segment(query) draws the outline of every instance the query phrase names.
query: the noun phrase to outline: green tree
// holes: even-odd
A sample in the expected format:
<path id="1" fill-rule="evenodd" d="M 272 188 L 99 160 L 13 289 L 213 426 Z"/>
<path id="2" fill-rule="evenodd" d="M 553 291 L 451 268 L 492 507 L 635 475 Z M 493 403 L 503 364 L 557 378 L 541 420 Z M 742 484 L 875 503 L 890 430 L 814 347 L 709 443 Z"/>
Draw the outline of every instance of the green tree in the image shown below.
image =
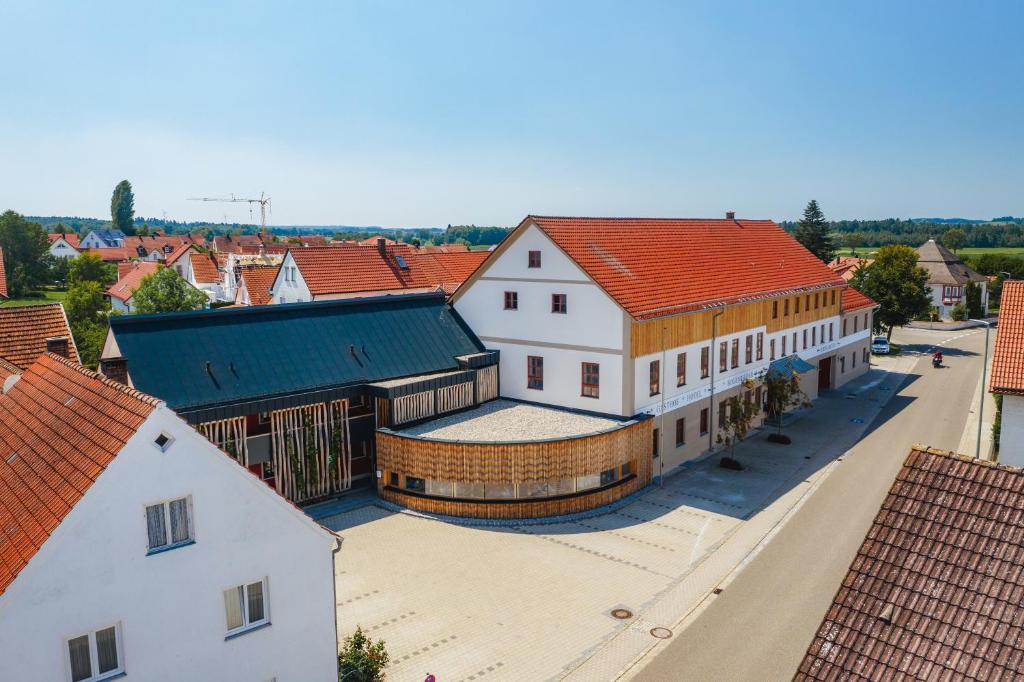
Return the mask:
<path id="1" fill-rule="evenodd" d="M 776 419 L 777 433 L 774 441 L 787 443 L 791 441 L 782 435 L 782 419 L 785 412 L 790 408 L 811 405 L 809 398 L 800 386 L 799 377 L 795 371 L 786 372 L 771 370 L 764 373 L 763 382 L 766 392 L 765 404 L 767 416 Z"/>
<path id="2" fill-rule="evenodd" d="M 950 316 L 953 321 L 963 321 L 967 319 L 968 315 L 966 307 L 963 303 L 955 304 L 950 311 Z"/>
<path id="3" fill-rule="evenodd" d="M 967 240 L 967 236 L 963 229 L 957 228 L 950 228 L 944 232 L 941 238 L 942 244 L 953 251 L 954 253 L 960 248 L 964 246 Z"/>
<path id="4" fill-rule="evenodd" d="M 913 248 L 903 245 L 889 245 L 880 248 L 871 264 L 857 270 L 849 284 L 875 301 L 881 306 L 874 318 L 876 329 L 884 331 L 890 339 L 894 327 L 904 325 L 919 316 L 927 314 L 931 305 L 927 284 L 928 272 L 917 266 L 917 253 Z"/>
<path id="5" fill-rule="evenodd" d="M 971 318 L 981 318 L 985 316 L 985 312 L 982 305 L 981 288 L 977 282 L 969 281 L 965 287 L 965 299 L 967 316 Z"/>
<path id="6" fill-rule="evenodd" d="M 53 260 L 49 253 L 49 242 L 47 234 L 40 224 L 26 220 L 23 216 L 13 211 L 9 210 L 0 215 L 0 247 L 3 251 L 3 257 L 9 295 L 13 298 L 23 297 L 48 282 Z"/>
<path id="7" fill-rule="evenodd" d="M 93 281 L 101 284 L 112 284 L 116 279 L 117 267 L 113 264 L 107 264 L 98 255 L 91 253 L 84 253 L 71 260 L 68 271 L 68 284 L 72 285 L 78 282 Z"/>
<path id="8" fill-rule="evenodd" d="M 794 237 L 806 248 L 825 263 L 830 262 L 834 258 L 836 249 L 831 232 L 831 228 L 819 206 L 816 200 L 812 199 L 808 204 L 794 232 Z"/>
<path id="9" fill-rule="evenodd" d="M 363 633 L 358 625 L 355 633 L 345 638 L 343 646 L 338 656 L 338 682 L 379 682 L 385 678 L 384 671 L 389 662 L 389 657 L 383 640 L 374 641 Z"/>
<path id="10" fill-rule="evenodd" d="M 110 304 L 100 283 L 92 280 L 82 280 L 70 285 L 64 305 L 70 327 L 83 364 L 93 369 L 98 362 L 107 333 Z"/>
<path id="11" fill-rule="evenodd" d="M 197 310 L 207 305 L 210 301 L 205 294 L 188 283 L 172 269 L 160 267 L 155 273 L 144 277 L 133 295 L 134 308 L 137 313 L 153 313 Z"/>
<path id="12" fill-rule="evenodd" d="M 723 423 L 717 435 L 716 442 L 728 446 L 730 450 L 730 456 L 734 454 L 736 444 L 747 436 L 753 423 L 754 418 L 760 410 L 760 406 L 753 400 L 745 400 L 739 394 L 725 400 L 727 408 Z M 743 387 L 749 392 L 753 390 L 756 382 L 752 380 L 743 381 Z"/>
<path id="13" fill-rule="evenodd" d="M 120 230 L 127 235 L 135 235 L 134 220 L 134 196 L 131 184 L 128 180 L 122 180 L 114 189 L 111 200 L 112 229 Z"/>
<path id="14" fill-rule="evenodd" d="M 848 232 L 843 234 L 843 245 L 849 249 L 850 255 L 855 256 L 857 255 L 857 249 L 863 245 L 863 235 L 858 232 Z"/>

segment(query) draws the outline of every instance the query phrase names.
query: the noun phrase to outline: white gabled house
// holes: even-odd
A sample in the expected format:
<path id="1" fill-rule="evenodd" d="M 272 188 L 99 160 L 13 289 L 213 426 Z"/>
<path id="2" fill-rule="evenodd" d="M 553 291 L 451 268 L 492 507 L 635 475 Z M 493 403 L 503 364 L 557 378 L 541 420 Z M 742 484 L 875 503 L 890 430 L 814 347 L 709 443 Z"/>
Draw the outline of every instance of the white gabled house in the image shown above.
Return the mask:
<path id="1" fill-rule="evenodd" d="M 108 228 L 93 229 L 80 241 L 80 248 L 85 249 L 111 248 L 124 246 L 125 239 L 126 235 L 120 230 Z"/>
<path id="2" fill-rule="evenodd" d="M 280 682 L 336 679 L 334 557 L 339 541 L 181 420 L 159 400 L 110 380 L 54 355 L 44 354 L 0 395 L 0 680 L 93 681 L 121 678 L 151 682 L 189 680 Z"/>
<path id="3" fill-rule="evenodd" d="M 73 233 L 62 234 L 58 233 L 47 234 L 50 242 L 49 251 L 50 255 L 56 258 L 70 259 L 80 255 L 78 235 Z"/>

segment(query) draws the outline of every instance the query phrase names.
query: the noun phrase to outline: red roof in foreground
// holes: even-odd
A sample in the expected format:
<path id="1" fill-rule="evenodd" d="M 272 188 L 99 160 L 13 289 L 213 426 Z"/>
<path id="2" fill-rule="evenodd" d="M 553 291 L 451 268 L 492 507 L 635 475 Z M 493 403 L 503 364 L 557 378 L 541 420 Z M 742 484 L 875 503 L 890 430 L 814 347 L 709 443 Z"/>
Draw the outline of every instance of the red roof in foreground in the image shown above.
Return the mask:
<path id="1" fill-rule="evenodd" d="M 3 260 L 3 249 L 0 247 L 0 298 L 8 298 L 8 292 L 5 268 Z"/>
<path id="2" fill-rule="evenodd" d="M 0 594 L 6 589 L 158 404 L 157 400 L 51 354 L 44 354 L 24 373 L 7 394 L 0 395 Z"/>
<path id="3" fill-rule="evenodd" d="M 796 674 L 794 680 L 884 680 L 907 679 L 950 680 L 1010 680 L 1024 677 L 1024 470 L 915 446 L 908 456 L 822 622 Z"/>
<path id="4" fill-rule="evenodd" d="M 141 261 L 122 265 L 127 266 L 123 268 L 119 265 L 120 279 L 106 290 L 109 295 L 122 301 L 128 301 L 139 287 L 144 278 L 156 272 L 162 265 L 156 261 Z"/>
<path id="5" fill-rule="evenodd" d="M 1005 280 L 1002 287 L 997 333 L 993 357 L 992 372 L 989 388 L 992 392 L 1001 394 L 1024 395 L 1024 281 L 1016 280 Z"/>
<path id="6" fill-rule="evenodd" d="M 874 300 L 852 287 L 848 287 L 842 290 L 841 307 L 842 312 L 847 312 L 863 308 L 872 307 L 878 305 Z"/>
<path id="7" fill-rule="evenodd" d="M 606 218 L 528 216 L 525 222 L 532 221 L 636 320 L 693 311 L 716 305 L 844 284 L 826 265 L 771 220 Z"/>
<path id="8" fill-rule="evenodd" d="M 62 305 L 58 303 L 43 304 L 0 308 L 0 357 L 21 368 L 26 368 L 34 362 L 36 358 L 46 350 L 46 339 L 54 337 L 66 337 L 68 341 L 68 352 L 73 360 L 78 361 L 79 357 Z"/>

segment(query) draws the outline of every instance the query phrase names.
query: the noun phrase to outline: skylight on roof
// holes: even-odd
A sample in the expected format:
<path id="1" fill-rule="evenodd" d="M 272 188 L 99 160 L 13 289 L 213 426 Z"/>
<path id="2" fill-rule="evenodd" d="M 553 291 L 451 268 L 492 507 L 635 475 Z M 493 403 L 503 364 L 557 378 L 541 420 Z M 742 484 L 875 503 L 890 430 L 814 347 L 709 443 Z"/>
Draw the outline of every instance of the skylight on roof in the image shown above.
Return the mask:
<path id="1" fill-rule="evenodd" d="M 14 462 L 17 456 L 17 452 L 12 452 L 6 459 L 6 463 L 10 465 Z"/>
<path id="2" fill-rule="evenodd" d="M 407 270 L 408 266 L 403 256 L 399 255 L 396 255 L 395 258 L 398 265 L 400 269 Z"/>

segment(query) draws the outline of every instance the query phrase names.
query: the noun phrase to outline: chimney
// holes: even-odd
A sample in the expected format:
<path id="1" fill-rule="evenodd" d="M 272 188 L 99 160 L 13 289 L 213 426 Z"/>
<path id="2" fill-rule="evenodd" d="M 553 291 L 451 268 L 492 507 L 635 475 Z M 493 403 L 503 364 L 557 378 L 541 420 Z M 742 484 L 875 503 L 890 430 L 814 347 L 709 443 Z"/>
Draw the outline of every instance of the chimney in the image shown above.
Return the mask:
<path id="1" fill-rule="evenodd" d="M 386 239 L 383 237 L 378 237 L 376 241 L 378 250 L 382 258 L 387 258 L 386 247 Z"/>
<path id="2" fill-rule="evenodd" d="M 729 220 L 735 220 L 735 212 L 731 211 L 727 211 L 726 214 L 726 219 Z"/>
<path id="3" fill-rule="evenodd" d="M 129 385 L 127 369 L 127 360 L 123 357 L 113 357 L 109 358 L 102 358 L 100 361 L 100 373 L 110 379 L 125 385 Z"/>
<path id="4" fill-rule="evenodd" d="M 55 354 L 65 358 L 69 358 L 68 339 L 65 335 L 60 337 L 49 337 L 45 339 L 46 352 Z"/>

